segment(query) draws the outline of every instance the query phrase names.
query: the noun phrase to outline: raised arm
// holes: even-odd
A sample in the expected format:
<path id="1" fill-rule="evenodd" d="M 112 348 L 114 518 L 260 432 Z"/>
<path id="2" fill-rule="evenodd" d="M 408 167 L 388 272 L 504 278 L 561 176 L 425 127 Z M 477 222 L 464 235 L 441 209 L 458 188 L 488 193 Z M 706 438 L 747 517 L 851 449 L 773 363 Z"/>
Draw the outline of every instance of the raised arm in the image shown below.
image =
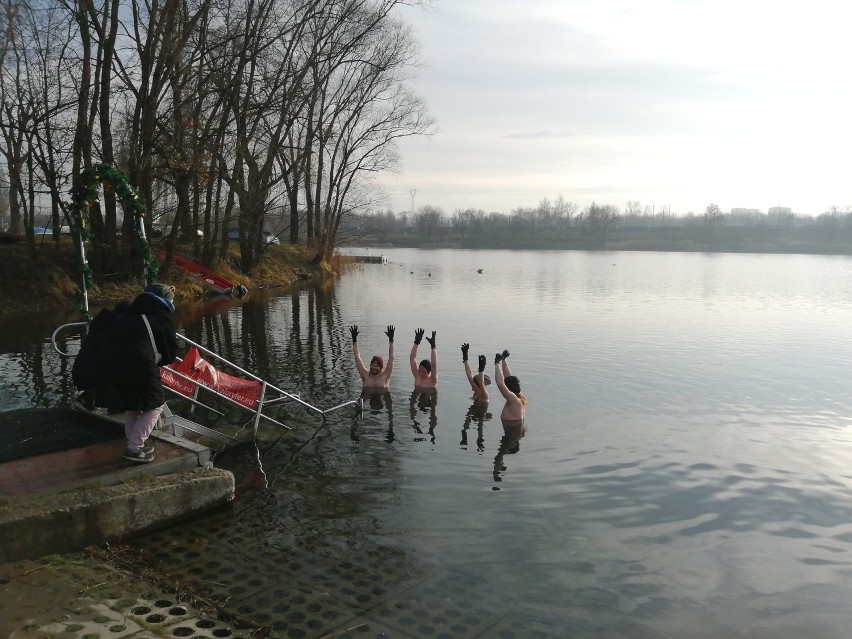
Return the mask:
<path id="1" fill-rule="evenodd" d="M 436 339 L 436 331 L 432 331 L 431 338 L 426 338 L 430 345 L 430 359 L 432 368 L 430 376 L 436 384 L 438 380 L 438 366 L 437 362 Z"/>
<path id="2" fill-rule="evenodd" d="M 502 366 L 504 377 L 511 376 L 511 371 L 508 364 L 507 360 L 510 355 L 509 351 L 504 349 L 502 353 Z"/>
<path id="3" fill-rule="evenodd" d="M 357 325 L 353 325 L 349 329 L 352 338 L 353 354 L 356 368 L 362 380 L 369 374 L 361 359 L 357 338 L 359 331 Z"/>
<path id="4" fill-rule="evenodd" d="M 475 383 L 471 368 L 468 362 L 468 358 L 469 344 L 464 342 L 461 347 L 464 369 L 469 382 L 472 388 L 475 388 Z"/>
<path id="5" fill-rule="evenodd" d="M 414 343 L 411 350 L 410 357 L 410 365 L 411 371 L 416 380 L 418 376 L 418 370 L 417 353 L 419 345 L 426 330 L 419 328 L 415 330 Z"/>
<path id="6" fill-rule="evenodd" d="M 516 402 L 520 401 L 516 395 L 506 387 L 505 382 L 503 366 L 503 354 L 498 352 L 495 356 L 495 382 L 498 388 L 505 399 L 510 402 Z"/>
<path id="7" fill-rule="evenodd" d="M 480 400 L 485 401 L 489 401 L 489 396 L 486 385 L 484 372 L 486 365 L 486 359 L 485 355 L 479 355 L 478 360 L 478 371 L 476 379 L 479 386 L 480 396 Z"/>
<path id="8" fill-rule="evenodd" d="M 388 361 L 383 374 L 386 380 L 389 380 L 393 372 L 394 360 L 394 337 L 395 327 L 389 324 L 385 333 L 388 337 L 389 342 Z"/>

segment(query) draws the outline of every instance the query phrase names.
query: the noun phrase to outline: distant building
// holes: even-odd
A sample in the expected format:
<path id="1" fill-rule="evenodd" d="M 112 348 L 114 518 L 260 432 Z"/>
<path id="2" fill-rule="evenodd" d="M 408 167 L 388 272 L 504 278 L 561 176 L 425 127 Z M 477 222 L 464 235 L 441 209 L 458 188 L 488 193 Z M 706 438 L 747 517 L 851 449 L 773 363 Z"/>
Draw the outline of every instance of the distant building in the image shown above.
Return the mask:
<path id="1" fill-rule="evenodd" d="M 742 208 L 732 208 L 729 213 L 733 216 L 755 216 L 760 214 L 760 209 Z"/>
<path id="2" fill-rule="evenodd" d="M 792 215 L 792 209 L 788 207 L 770 207 L 768 210 L 768 216 L 786 216 L 788 217 Z"/>

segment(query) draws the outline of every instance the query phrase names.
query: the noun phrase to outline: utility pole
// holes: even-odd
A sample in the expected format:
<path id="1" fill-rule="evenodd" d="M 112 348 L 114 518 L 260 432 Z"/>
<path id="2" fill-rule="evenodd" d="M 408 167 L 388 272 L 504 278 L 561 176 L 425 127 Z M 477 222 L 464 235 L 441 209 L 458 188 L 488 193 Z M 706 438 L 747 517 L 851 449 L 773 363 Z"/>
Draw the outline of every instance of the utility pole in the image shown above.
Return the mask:
<path id="1" fill-rule="evenodd" d="M 413 218 L 414 212 L 414 202 L 415 196 L 417 192 L 417 189 L 410 189 L 409 194 L 410 192 L 411 200 L 411 214 Z"/>

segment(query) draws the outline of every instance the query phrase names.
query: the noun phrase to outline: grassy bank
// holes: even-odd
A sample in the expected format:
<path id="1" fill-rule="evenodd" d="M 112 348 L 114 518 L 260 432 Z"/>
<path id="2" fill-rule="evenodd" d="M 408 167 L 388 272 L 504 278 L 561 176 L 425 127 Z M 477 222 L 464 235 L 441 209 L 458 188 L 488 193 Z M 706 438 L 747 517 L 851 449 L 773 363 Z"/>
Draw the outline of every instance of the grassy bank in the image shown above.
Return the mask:
<path id="1" fill-rule="evenodd" d="M 4 302 L 0 306 L 0 315 L 24 313 L 29 311 L 68 307 L 80 284 L 81 277 L 76 248 L 69 238 L 63 238 L 57 246 L 51 241 L 39 241 L 37 257 L 33 258 L 24 244 L 0 244 L 0 293 Z M 237 284 L 244 284 L 250 291 L 284 287 L 301 280 L 333 275 L 342 265 L 336 263 L 330 266 L 319 267 L 311 263 L 312 253 L 306 247 L 283 244 L 267 246 L 260 263 L 247 275 L 236 270 L 237 249 L 233 246 L 227 259 L 214 265 L 213 269 Z M 144 285 L 144 280 L 120 282 L 102 278 L 88 293 L 91 306 L 103 306 L 134 297 Z M 210 293 L 204 287 L 175 269 L 162 271 L 159 280 L 176 286 L 176 300 L 183 304 L 197 302 Z M 178 253 L 191 258 L 191 251 L 178 249 Z"/>

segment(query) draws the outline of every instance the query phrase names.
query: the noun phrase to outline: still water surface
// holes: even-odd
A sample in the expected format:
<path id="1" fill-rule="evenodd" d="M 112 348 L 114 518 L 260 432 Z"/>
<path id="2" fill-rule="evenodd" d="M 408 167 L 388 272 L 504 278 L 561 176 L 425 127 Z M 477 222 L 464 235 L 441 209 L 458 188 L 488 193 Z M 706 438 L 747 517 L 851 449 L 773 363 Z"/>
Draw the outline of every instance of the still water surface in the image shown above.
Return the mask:
<path id="1" fill-rule="evenodd" d="M 286 637 L 319 636 L 368 620 L 371 634 L 344 633 L 339 636 L 452 637 L 844 637 L 852 616 L 852 396 L 847 369 L 852 358 L 852 259 L 846 257 L 702 254 L 419 250 L 383 250 L 390 264 L 358 267 L 335 283 L 183 316 L 185 334 L 324 408 L 359 396 L 347 326 L 359 324 L 362 356 L 387 355 L 386 324 L 396 325 L 396 366 L 390 394 L 359 417 L 344 409 L 322 424 L 305 412 L 287 408 L 293 433 L 263 432 L 259 446 L 225 453 L 218 462 L 236 472 L 241 497 L 234 508 L 139 540 L 174 575 L 207 583 L 246 582 L 211 594 Z M 6 408 L 68 401 L 67 366 L 46 347 L 50 319 L 3 332 L 0 344 L 0 399 Z M 504 349 L 529 401 L 526 434 L 515 453 L 508 451 L 499 417 L 502 401 L 494 387 L 488 414 L 473 416 L 459 346 L 469 341 L 472 361 L 482 352 L 493 376 L 493 354 Z M 408 356 L 416 327 L 437 331 L 440 386 L 435 403 L 414 395 Z M 281 592 L 281 583 L 296 584 L 305 611 L 296 619 L 293 592 Z"/>

